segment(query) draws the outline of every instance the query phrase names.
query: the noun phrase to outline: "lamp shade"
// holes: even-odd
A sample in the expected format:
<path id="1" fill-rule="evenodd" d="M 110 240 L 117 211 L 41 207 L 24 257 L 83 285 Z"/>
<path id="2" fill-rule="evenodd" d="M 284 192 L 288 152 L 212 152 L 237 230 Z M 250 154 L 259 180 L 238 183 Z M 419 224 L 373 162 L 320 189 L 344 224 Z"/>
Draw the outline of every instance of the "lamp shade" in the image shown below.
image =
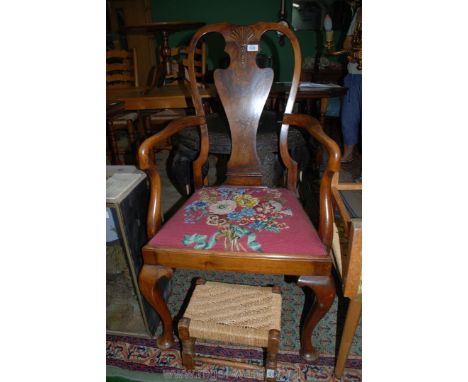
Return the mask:
<path id="1" fill-rule="evenodd" d="M 332 29 L 333 26 L 331 17 L 327 14 L 324 19 L 324 27 L 325 31 L 329 32 L 333 30 Z"/>

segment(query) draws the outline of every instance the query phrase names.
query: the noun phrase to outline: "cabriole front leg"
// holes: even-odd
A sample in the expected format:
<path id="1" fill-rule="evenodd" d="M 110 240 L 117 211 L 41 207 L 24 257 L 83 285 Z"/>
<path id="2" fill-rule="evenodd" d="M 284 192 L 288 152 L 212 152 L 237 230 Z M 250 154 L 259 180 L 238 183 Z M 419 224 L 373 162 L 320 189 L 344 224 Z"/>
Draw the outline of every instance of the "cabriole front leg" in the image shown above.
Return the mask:
<path id="1" fill-rule="evenodd" d="M 173 333 L 172 318 L 166 303 L 162 295 L 158 285 L 159 278 L 165 277 L 169 279 L 173 276 L 173 272 L 171 268 L 155 265 L 143 265 L 142 269 L 139 275 L 139 284 L 140 290 L 144 297 L 157 313 L 160 317 L 163 325 L 163 333 L 157 340 L 157 346 L 161 349 L 168 349 L 174 344 Z"/>
<path id="2" fill-rule="evenodd" d="M 300 287 L 307 287 L 312 291 L 315 296 L 314 302 L 309 311 L 302 327 L 300 340 L 301 342 L 301 355 L 306 361 L 310 362 L 317 359 L 318 355 L 312 344 L 312 334 L 317 324 L 329 310 L 334 300 L 336 293 L 335 284 L 331 275 L 329 276 L 303 276 L 299 277 L 297 284 Z"/>

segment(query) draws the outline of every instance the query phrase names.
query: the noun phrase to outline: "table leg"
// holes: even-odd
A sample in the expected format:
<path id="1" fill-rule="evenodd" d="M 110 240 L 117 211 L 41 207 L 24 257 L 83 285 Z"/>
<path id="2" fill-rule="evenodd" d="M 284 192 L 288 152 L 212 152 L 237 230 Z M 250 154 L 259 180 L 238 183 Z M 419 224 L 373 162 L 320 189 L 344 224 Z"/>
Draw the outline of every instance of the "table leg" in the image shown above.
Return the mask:
<path id="1" fill-rule="evenodd" d="M 144 94 L 147 95 L 150 91 L 156 87 L 161 87 L 164 85 L 164 81 L 168 72 L 168 68 L 169 58 L 171 54 L 171 50 L 169 44 L 169 31 L 161 31 L 162 35 L 162 40 L 160 52 L 160 62 L 153 77 L 152 83 L 148 87 Z"/>
<path id="2" fill-rule="evenodd" d="M 160 278 L 165 277 L 169 279 L 173 276 L 173 272 L 171 268 L 155 265 L 150 265 L 144 264 L 139 275 L 139 284 L 141 293 L 149 303 L 155 310 L 160 317 L 163 325 L 163 333 L 157 340 L 157 346 L 161 349 L 167 349 L 171 347 L 174 341 L 173 336 L 173 327 L 172 318 L 170 312 L 158 286 L 158 282 Z"/>
<path id="3" fill-rule="evenodd" d="M 331 275 L 329 276 L 303 276 L 299 277 L 297 284 L 300 287 L 308 287 L 315 295 L 315 300 L 308 314 L 301 331 L 301 350 L 300 352 L 303 358 L 308 362 L 316 360 L 318 356 L 312 344 L 312 333 L 318 323 L 329 310 L 334 300 L 336 293 L 335 284 Z"/>
<path id="4" fill-rule="evenodd" d="M 326 97 L 324 97 L 320 99 L 320 122 L 323 128 L 325 129 L 325 117 L 328 107 L 329 99 Z"/>

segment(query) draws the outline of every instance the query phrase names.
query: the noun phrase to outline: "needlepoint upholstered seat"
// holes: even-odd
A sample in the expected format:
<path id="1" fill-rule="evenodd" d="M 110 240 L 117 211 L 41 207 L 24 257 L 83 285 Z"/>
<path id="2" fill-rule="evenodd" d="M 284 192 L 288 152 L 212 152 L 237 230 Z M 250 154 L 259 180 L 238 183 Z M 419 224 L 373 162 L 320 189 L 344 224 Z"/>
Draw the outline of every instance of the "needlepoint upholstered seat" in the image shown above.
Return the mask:
<path id="1" fill-rule="evenodd" d="M 284 188 L 273 189 L 261 187 L 205 187 L 195 192 L 173 218 L 171 218 L 151 240 L 149 245 L 155 248 L 164 248 L 197 249 L 234 252 L 267 253 L 322 256 L 326 256 L 327 252 L 317 233 L 295 195 L 290 191 Z"/>
<path id="2" fill-rule="evenodd" d="M 147 225 L 149 241 L 142 250 L 144 264 L 139 275 L 139 285 L 143 295 L 161 317 L 163 332 L 156 342 L 160 348 L 167 348 L 173 345 L 173 323 L 171 315 L 158 287 L 158 282 L 162 277 L 171 278 L 175 268 L 297 276 L 297 285 L 308 289 L 316 296 L 313 305 L 304 307 L 307 313 L 301 331 L 301 353 L 306 360 L 314 360 L 317 355 L 311 341 L 312 333 L 317 324 L 329 309 L 335 296 L 335 287 L 331 273 L 332 263 L 329 253 L 333 232 L 333 213 L 331 191 L 331 177 L 339 170 L 340 156 L 338 145 L 324 133 L 320 123 L 309 115 L 292 114 L 301 70 L 301 56 L 298 40 L 291 30 L 279 24 L 259 22 L 255 24 L 242 26 L 225 23 L 204 26 L 196 32 L 189 45 L 188 56 L 190 85 L 195 114 L 170 122 L 165 129 L 145 140 L 139 149 L 139 166 L 148 173 L 151 187 Z M 272 68 L 260 68 L 255 61 L 261 51 L 262 36 L 266 31 L 278 31 L 290 39 L 294 62 L 291 86 L 281 124 L 277 125 L 278 151 L 286 173 L 284 185 L 280 188 L 267 188 L 262 183 L 261 163 L 257 151 L 257 133 L 259 122 L 273 82 L 274 72 Z M 230 158 L 227 164 L 226 179 L 221 187 L 208 186 L 202 170 L 208 158 L 209 146 L 209 134 L 206 115 L 195 78 L 194 59 L 195 48 L 203 36 L 210 32 L 220 33 L 225 41 L 225 52 L 231 57 L 228 68 L 214 70 L 214 82 L 229 125 L 231 140 Z M 161 217 L 161 191 L 160 176 L 156 167 L 154 146 L 182 130 L 196 126 L 200 132 L 200 145 L 197 158 L 193 161 L 193 193 L 180 210 L 163 225 Z M 318 229 L 314 228 L 296 196 L 298 177 L 298 164 L 291 158 L 288 146 L 288 132 L 290 124 L 307 133 L 328 152 L 328 161 L 320 179 L 320 219 Z"/>

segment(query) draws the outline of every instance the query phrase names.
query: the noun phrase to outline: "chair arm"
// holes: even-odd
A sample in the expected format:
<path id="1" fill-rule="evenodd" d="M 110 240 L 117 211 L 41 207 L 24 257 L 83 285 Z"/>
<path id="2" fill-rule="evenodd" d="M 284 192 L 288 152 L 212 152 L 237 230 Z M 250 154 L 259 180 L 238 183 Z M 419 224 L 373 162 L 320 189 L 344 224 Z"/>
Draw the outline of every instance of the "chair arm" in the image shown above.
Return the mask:
<path id="1" fill-rule="evenodd" d="M 206 117 L 198 116 L 187 116 L 185 117 L 171 121 L 163 130 L 146 139 L 140 146 L 138 152 L 139 167 L 147 173 L 150 181 L 150 196 L 147 220 L 147 233 L 149 238 L 153 237 L 159 229 L 161 225 L 161 186 L 160 175 L 156 165 L 154 152 L 153 148 L 158 142 L 163 141 L 185 128 L 206 124 Z"/>
<path id="2" fill-rule="evenodd" d="M 296 126 L 304 129 L 321 144 L 327 149 L 328 156 L 327 165 L 322 175 L 320 186 L 320 211 L 319 236 L 328 250 L 331 246 L 333 237 L 333 205 L 331 184 L 333 175 L 340 170 L 340 163 L 341 155 L 339 147 L 336 142 L 329 137 L 323 130 L 317 119 L 305 114 L 284 114 L 283 120 L 283 124 Z"/>

